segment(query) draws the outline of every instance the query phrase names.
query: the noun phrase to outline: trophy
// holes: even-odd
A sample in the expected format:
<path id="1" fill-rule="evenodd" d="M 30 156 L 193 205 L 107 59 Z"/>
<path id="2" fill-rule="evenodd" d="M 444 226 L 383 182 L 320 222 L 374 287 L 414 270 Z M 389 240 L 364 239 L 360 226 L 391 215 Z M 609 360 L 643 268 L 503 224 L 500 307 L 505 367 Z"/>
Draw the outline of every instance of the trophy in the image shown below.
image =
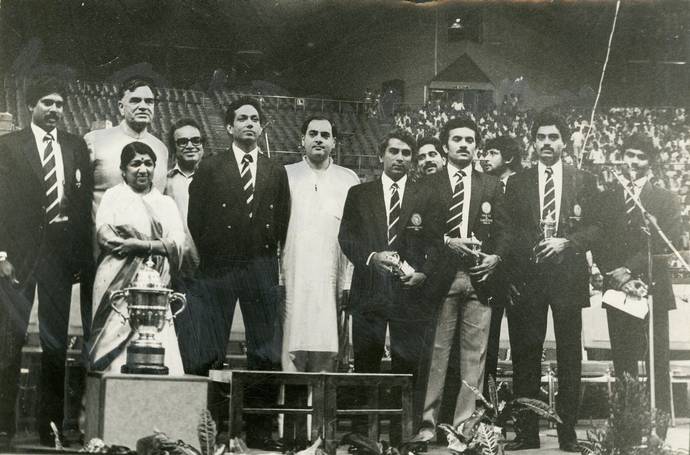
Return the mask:
<path id="1" fill-rule="evenodd" d="M 540 221 L 540 226 L 543 236 L 543 240 L 547 240 L 556 236 L 556 220 L 550 215 L 546 215 L 548 216 Z"/>
<path id="2" fill-rule="evenodd" d="M 482 248 L 482 242 L 476 238 L 473 233 L 472 236 L 469 240 L 471 241 L 467 243 L 468 248 L 472 251 L 474 258 L 474 265 L 477 266 L 482 263 L 482 258 L 481 254 Z"/>
<path id="3" fill-rule="evenodd" d="M 156 335 L 180 313 L 186 308 L 186 299 L 183 294 L 174 292 L 170 289 L 163 287 L 159 273 L 153 268 L 154 262 L 149 258 L 139 271 L 130 287 L 111 293 L 109 301 L 112 307 L 123 319 L 123 323 L 129 321 L 129 325 L 139 335 L 127 347 L 126 364 L 122 366 L 121 372 L 129 374 L 143 374 L 166 375 L 170 372 L 164 364 L 164 358 L 165 350 L 161 342 L 156 339 Z M 167 316 L 170 303 L 175 301 L 181 303 L 181 308 L 170 317 Z M 120 311 L 115 304 L 118 298 L 124 298 L 127 304 L 127 315 Z"/>

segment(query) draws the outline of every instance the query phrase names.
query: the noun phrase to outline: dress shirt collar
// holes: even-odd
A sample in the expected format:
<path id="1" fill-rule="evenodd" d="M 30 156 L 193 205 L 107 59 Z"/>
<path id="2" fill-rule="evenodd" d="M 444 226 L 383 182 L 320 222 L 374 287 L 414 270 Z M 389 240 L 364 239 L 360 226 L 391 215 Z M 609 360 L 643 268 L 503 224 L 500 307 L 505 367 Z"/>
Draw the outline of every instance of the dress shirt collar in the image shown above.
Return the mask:
<path id="1" fill-rule="evenodd" d="M 647 182 L 648 178 L 647 176 L 644 176 L 637 179 L 633 182 L 634 185 L 635 195 L 639 195 L 639 194 L 641 190 Z M 621 179 L 625 184 L 626 189 L 630 185 L 630 180 L 623 176 L 622 175 Z"/>
<path id="2" fill-rule="evenodd" d="M 179 174 L 189 179 L 193 177 L 195 172 L 194 170 L 189 173 L 186 173 L 180 168 L 178 163 L 176 163 L 174 167 L 168 172 L 168 177 L 172 177 L 176 175 L 177 174 Z"/>
<path id="3" fill-rule="evenodd" d="M 50 131 L 46 131 L 34 123 L 32 121 L 31 125 L 31 129 L 34 136 L 37 144 L 44 144 L 44 139 L 47 134 L 50 134 L 52 137 L 54 142 L 57 142 L 58 138 L 57 137 L 57 128 L 54 128 Z M 43 150 L 43 147 L 39 146 L 39 150 Z"/>
<path id="4" fill-rule="evenodd" d="M 554 181 L 560 181 L 563 171 L 563 161 L 560 159 L 550 167 L 553 172 L 553 177 Z M 538 161 L 538 171 L 540 176 L 545 175 L 546 170 L 547 166 L 540 161 Z"/>
<path id="5" fill-rule="evenodd" d="M 246 153 L 232 142 L 232 150 L 239 166 L 243 165 L 242 164 L 242 160 Z M 252 157 L 253 160 L 251 164 L 252 166 L 256 165 L 258 159 L 259 149 L 257 146 L 252 151 L 248 152 Z"/>
<path id="6" fill-rule="evenodd" d="M 383 187 L 384 193 L 389 196 L 391 192 L 391 185 L 396 182 L 398 186 L 398 191 L 401 198 L 404 193 L 407 179 L 407 175 L 405 175 L 397 181 L 394 181 L 383 172 L 381 179 Z"/>
<path id="7" fill-rule="evenodd" d="M 448 160 L 447 167 L 447 171 L 450 179 L 451 187 L 453 187 L 456 185 L 456 181 L 455 174 L 459 171 L 463 171 L 465 174 L 465 179 L 471 176 L 473 168 L 471 162 L 465 167 L 461 169 L 459 168 L 449 161 Z"/>

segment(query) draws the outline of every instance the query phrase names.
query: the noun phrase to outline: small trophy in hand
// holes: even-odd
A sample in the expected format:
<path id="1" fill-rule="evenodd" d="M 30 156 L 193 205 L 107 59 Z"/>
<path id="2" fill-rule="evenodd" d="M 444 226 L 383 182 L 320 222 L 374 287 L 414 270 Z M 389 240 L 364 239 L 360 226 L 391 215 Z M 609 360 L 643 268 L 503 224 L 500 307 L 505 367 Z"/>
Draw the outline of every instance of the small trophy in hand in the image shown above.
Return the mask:
<path id="1" fill-rule="evenodd" d="M 468 247 L 472 253 L 474 257 L 474 265 L 477 266 L 481 264 L 482 260 L 481 252 L 482 250 L 482 241 L 481 241 L 475 237 L 474 233 L 473 233 L 467 244 Z"/>
<path id="2" fill-rule="evenodd" d="M 540 227 L 542 231 L 543 236 L 543 240 L 547 240 L 556 236 L 556 221 L 550 214 L 545 218 L 540 221 Z"/>

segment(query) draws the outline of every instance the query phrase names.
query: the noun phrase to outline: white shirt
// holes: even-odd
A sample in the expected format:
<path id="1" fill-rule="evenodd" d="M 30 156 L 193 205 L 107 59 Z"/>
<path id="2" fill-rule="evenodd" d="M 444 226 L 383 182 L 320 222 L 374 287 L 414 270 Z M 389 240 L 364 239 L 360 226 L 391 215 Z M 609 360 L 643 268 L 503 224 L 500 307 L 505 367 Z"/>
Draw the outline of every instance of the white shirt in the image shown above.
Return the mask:
<path id="1" fill-rule="evenodd" d="M 49 132 L 47 132 L 32 122 L 31 127 L 35 140 L 39 154 L 39 159 L 42 165 L 45 163 L 43 158 L 45 150 L 48 145 L 48 142 L 43 140 L 48 133 L 53 137 L 52 146 L 55 158 L 58 200 L 62 201 L 64 194 L 65 174 L 60 144 L 58 143 L 57 129 L 55 128 Z M 67 219 L 62 212 L 56 221 L 66 221 Z"/>
<path id="2" fill-rule="evenodd" d="M 259 151 L 258 146 L 248 153 L 252 156 L 252 162 L 250 162 L 249 166 L 251 174 L 251 182 L 253 187 L 255 187 L 256 176 L 257 170 L 257 163 Z M 246 153 L 238 147 L 233 143 L 232 146 L 232 150 L 235 156 L 240 174 L 241 175 L 243 165 L 242 160 Z"/>
<path id="3" fill-rule="evenodd" d="M 634 195 L 635 199 L 639 200 L 640 194 L 642 189 L 646 183 L 647 181 L 647 176 L 639 178 L 633 182 L 634 186 Z M 624 177 L 621 177 L 621 180 L 624 182 L 626 190 L 628 188 L 630 181 Z M 626 194 L 628 193 L 624 191 L 625 195 Z"/>
<path id="4" fill-rule="evenodd" d="M 462 219 L 460 229 L 462 238 L 466 238 L 470 237 L 472 233 L 468 233 L 468 221 L 472 187 L 471 183 L 472 165 L 471 163 L 461 170 L 450 162 L 447 163 L 447 171 L 449 176 L 451 189 L 451 194 L 453 193 L 458 181 L 455 175 L 458 171 L 464 171 L 465 175 L 463 178 L 464 193 L 464 197 Z"/>
<path id="5" fill-rule="evenodd" d="M 552 176 L 554 185 L 555 195 L 556 230 L 558 228 L 561 205 L 562 186 L 563 176 L 563 164 L 561 159 L 551 167 L 553 174 Z M 540 215 L 543 211 L 543 207 L 546 177 L 546 170 L 547 166 L 540 161 L 538 163 L 539 193 L 540 205 Z"/>
<path id="6" fill-rule="evenodd" d="M 381 178 L 383 189 L 384 199 L 386 210 L 387 218 L 387 222 L 390 223 L 388 217 L 390 210 L 390 205 L 392 194 L 391 186 L 395 183 L 398 185 L 398 192 L 400 200 L 400 204 L 402 208 L 402 205 L 407 178 L 407 174 L 395 182 L 389 177 L 384 173 Z"/>

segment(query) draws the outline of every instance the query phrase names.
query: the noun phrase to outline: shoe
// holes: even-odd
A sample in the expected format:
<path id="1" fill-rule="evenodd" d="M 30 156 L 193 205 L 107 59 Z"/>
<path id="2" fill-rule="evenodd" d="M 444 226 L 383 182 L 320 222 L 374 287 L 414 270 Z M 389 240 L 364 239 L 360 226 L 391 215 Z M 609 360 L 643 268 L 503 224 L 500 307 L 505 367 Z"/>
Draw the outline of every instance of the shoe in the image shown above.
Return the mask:
<path id="1" fill-rule="evenodd" d="M 10 451 L 12 448 L 12 436 L 7 432 L 0 432 L 0 451 L 5 452 Z"/>
<path id="2" fill-rule="evenodd" d="M 427 428 L 423 428 L 412 438 L 407 442 L 414 443 L 425 443 L 433 440 L 436 436 L 433 430 Z"/>
<path id="3" fill-rule="evenodd" d="M 580 453 L 581 451 L 579 445 L 576 441 L 570 441 L 572 442 L 568 442 L 560 444 L 559 445 L 560 450 L 566 452 L 576 453 Z"/>
<path id="4" fill-rule="evenodd" d="M 504 450 L 509 451 L 514 451 L 530 449 L 536 449 L 540 448 L 540 444 L 539 440 L 535 441 L 524 439 L 519 439 L 517 438 L 509 442 L 504 446 Z"/>

